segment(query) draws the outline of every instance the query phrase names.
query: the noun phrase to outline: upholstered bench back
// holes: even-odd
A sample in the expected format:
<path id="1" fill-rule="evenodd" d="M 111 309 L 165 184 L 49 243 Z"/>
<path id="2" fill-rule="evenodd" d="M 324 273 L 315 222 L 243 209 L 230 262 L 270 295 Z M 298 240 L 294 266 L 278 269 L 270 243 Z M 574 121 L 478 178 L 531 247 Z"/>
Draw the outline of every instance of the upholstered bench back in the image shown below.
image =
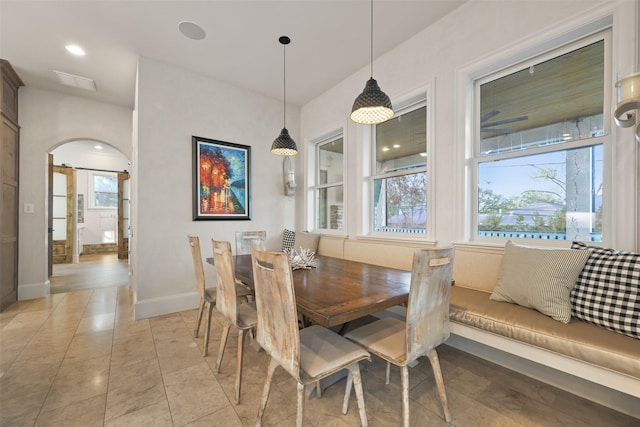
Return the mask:
<path id="1" fill-rule="evenodd" d="M 462 245 L 458 244 L 455 248 L 454 266 L 453 277 L 456 286 L 483 291 L 491 293 L 496 285 L 500 271 L 502 258 L 504 251 L 504 247 L 492 247 L 468 245 Z"/>

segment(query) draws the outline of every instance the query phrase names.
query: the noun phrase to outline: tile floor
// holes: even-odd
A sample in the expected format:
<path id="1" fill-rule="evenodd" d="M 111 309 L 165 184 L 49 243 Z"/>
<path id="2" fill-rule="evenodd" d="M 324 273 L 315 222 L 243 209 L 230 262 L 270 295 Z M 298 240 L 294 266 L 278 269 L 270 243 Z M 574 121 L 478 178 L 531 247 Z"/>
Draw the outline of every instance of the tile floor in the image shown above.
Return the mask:
<path id="1" fill-rule="evenodd" d="M 222 426 L 229 427 L 254 425 L 268 357 L 248 346 L 245 351 L 242 402 L 238 405 L 233 403 L 236 334 L 231 335 L 220 375 L 213 372 L 221 328 L 220 317 L 215 318 L 208 358 L 201 355 L 202 338 L 194 339 L 195 310 L 137 321 L 133 320 L 132 295 L 126 286 L 54 294 L 49 297 L 16 303 L 0 314 L 0 426 Z M 439 351 L 455 426 L 639 426 L 640 421 L 615 412 L 446 346 L 440 346 Z M 378 359 L 364 365 L 363 378 L 368 419 L 371 426 L 400 426 L 401 401 L 398 370 L 392 370 L 391 385 L 384 385 L 385 364 Z M 445 426 L 429 365 L 426 360 L 410 371 L 411 425 Z M 345 384 L 343 380 L 325 390 L 322 398 L 306 401 L 305 426 L 358 426 L 359 422 L 354 395 L 347 416 L 340 413 Z M 295 383 L 280 369 L 276 374 L 264 421 L 267 426 L 293 425 L 295 418 Z"/>

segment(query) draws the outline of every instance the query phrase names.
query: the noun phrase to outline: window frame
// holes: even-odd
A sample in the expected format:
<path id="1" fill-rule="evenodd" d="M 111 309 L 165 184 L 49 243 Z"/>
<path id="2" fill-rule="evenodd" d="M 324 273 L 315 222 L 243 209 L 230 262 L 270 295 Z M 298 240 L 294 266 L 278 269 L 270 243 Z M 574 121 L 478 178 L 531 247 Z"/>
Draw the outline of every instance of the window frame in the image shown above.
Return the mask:
<path id="1" fill-rule="evenodd" d="M 93 171 L 88 174 L 90 182 L 89 181 L 90 195 L 90 203 L 88 209 L 99 210 L 117 210 L 117 205 L 114 207 L 110 207 L 96 206 L 96 200 L 95 177 L 100 176 L 107 177 L 115 179 L 116 185 L 116 189 L 115 193 L 108 193 L 111 194 L 115 194 L 117 199 L 118 193 L 117 187 L 118 183 L 118 177 L 117 173 L 98 171 Z"/>
<path id="2" fill-rule="evenodd" d="M 603 193 L 602 244 L 611 240 L 612 227 L 610 226 L 613 214 L 611 210 L 612 145 L 613 137 L 611 129 L 611 121 L 606 119 L 611 108 L 611 101 L 614 89 L 607 83 L 611 81 L 612 30 L 609 26 L 598 31 L 557 44 L 527 57 L 506 65 L 500 64 L 482 75 L 471 78 L 472 105 L 471 118 L 471 138 L 467 153 L 468 176 L 469 216 L 467 220 L 470 232 L 469 240 L 481 243 L 503 244 L 508 240 L 514 240 L 524 244 L 543 246 L 564 246 L 568 240 L 560 240 L 479 236 L 478 231 L 479 222 L 478 211 L 479 165 L 483 163 L 518 158 L 540 154 L 572 150 L 578 148 L 602 145 L 603 151 L 602 177 L 603 181 Z M 525 149 L 493 154 L 481 155 L 480 90 L 482 84 L 499 79 L 512 73 L 571 52 L 601 40 L 604 41 L 603 135 L 560 143 L 537 146 Z"/>
<path id="3" fill-rule="evenodd" d="M 397 170 L 379 174 L 376 173 L 376 125 L 370 125 L 370 130 L 367 134 L 368 138 L 363 138 L 368 145 L 365 155 L 363 173 L 363 210 L 365 214 L 363 228 L 367 237 L 383 240 L 434 242 L 435 211 L 434 198 L 435 188 L 433 180 L 434 172 L 434 166 L 429 167 L 428 159 L 435 159 L 435 148 L 434 137 L 435 133 L 432 88 L 435 84 L 431 80 L 428 84 L 399 101 L 394 101 L 394 118 L 418 109 L 425 106 L 426 133 L 425 137 L 426 141 L 425 148 L 427 155 L 424 166 L 409 169 Z M 427 208 L 426 221 L 426 229 L 424 233 L 408 232 L 374 231 L 374 208 L 373 204 L 375 188 L 374 184 L 375 180 L 416 173 L 417 172 L 424 172 L 426 176 L 426 204 Z"/>
<path id="4" fill-rule="evenodd" d="M 346 219 L 348 211 L 346 169 L 348 156 L 347 151 L 347 142 L 345 137 L 344 130 L 342 128 L 329 132 L 322 136 L 312 140 L 310 145 L 312 154 L 310 163 L 312 165 L 313 174 L 308 177 L 312 179 L 309 183 L 311 201 L 310 205 L 311 211 L 310 218 L 312 221 L 314 231 L 319 232 L 323 234 L 338 235 L 342 236 L 347 234 L 347 223 Z M 343 225 L 342 229 L 320 228 L 318 215 L 319 211 L 319 196 L 320 190 L 325 189 L 336 188 L 342 186 Z M 338 139 L 342 139 L 343 143 L 342 160 L 342 181 L 338 181 L 324 184 L 320 183 L 320 175 L 321 169 L 319 164 L 320 158 L 320 147 Z"/>

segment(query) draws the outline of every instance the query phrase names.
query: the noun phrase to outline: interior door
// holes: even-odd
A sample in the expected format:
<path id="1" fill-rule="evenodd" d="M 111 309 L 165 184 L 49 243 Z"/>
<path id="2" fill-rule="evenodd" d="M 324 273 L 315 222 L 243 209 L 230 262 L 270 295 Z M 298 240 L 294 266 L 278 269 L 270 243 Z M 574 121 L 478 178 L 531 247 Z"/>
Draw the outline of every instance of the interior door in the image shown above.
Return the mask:
<path id="1" fill-rule="evenodd" d="M 130 214 L 130 183 L 129 174 L 126 172 L 118 173 L 118 234 L 117 238 L 118 244 L 118 259 L 128 259 L 129 246 Z"/>
<path id="2" fill-rule="evenodd" d="M 48 154 L 48 201 L 48 224 L 47 229 L 48 251 L 48 275 L 50 278 L 53 274 L 53 256 L 52 258 L 53 250 L 53 169 L 54 165 L 53 164 L 54 158 L 53 154 Z"/>
<path id="3" fill-rule="evenodd" d="M 73 169 L 54 165 L 52 169 L 53 173 L 52 206 L 53 211 L 52 216 L 52 263 L 71 263 L 73 258 L 73 230 L 74 208 L 74 173 Z"/>
<path id="4" fill-rule="evenodd" d="M 18 127 L 5 118 L 3 109 L 0 119 L 0 169 L 0 310 L 4 309 L 17 300 L 18 272 L 18 198 L 19 136 Z M 4 78 L 0 84 L 5 82 Z"/>

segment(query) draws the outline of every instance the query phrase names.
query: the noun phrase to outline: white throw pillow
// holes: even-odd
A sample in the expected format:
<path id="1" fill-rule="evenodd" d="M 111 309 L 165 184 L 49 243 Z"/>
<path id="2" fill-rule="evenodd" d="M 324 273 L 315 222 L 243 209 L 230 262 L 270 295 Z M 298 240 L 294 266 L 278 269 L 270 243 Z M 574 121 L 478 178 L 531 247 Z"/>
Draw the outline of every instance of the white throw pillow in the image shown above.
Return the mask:
<path id="1" fill-rule="evenodd" d="M 563 323 L 569 323 L 571 316 L 570 294 L 590 254 L 589 250 L 579 251 L 568 249 L 543 249 L 517 245 L 508 240 L 505 249 L 497 285 L 490 297 L 491 300 L 508 302 L 535 309 Z"/>

